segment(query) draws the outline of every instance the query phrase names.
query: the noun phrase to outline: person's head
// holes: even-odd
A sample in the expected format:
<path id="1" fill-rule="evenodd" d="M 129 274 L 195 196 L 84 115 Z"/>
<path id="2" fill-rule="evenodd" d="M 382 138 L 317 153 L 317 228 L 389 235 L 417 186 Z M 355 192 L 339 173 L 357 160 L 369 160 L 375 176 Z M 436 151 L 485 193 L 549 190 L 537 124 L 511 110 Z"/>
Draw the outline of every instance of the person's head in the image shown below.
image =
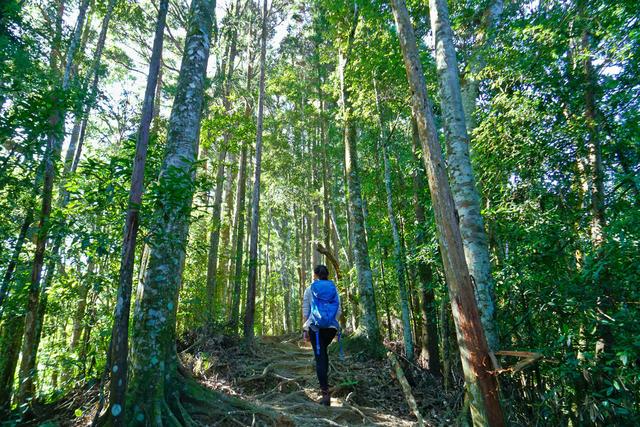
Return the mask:
<path id="1" fill-rule="evenodd" d="M 314 278 L 315 278 L 322 280 L 328 280 L 329 273 L 328 269 L 325 265 L 319 264 L 321 265 L 317 265 L 314 269 Z"/>

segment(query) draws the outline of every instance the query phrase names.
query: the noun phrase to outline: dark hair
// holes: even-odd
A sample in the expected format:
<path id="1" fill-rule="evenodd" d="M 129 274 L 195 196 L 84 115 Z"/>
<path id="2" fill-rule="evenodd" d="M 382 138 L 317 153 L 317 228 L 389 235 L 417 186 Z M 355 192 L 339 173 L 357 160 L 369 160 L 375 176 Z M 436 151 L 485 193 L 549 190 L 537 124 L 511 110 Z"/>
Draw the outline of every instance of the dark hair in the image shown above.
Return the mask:
<path id="1" fill-rule="evenodd" d="M 325 265 L 319 264 L 314 269 L 315 276 L 316 274 L 320 280 L 327 280 L 329 275 L 329 273 L 328 269 Z"/>

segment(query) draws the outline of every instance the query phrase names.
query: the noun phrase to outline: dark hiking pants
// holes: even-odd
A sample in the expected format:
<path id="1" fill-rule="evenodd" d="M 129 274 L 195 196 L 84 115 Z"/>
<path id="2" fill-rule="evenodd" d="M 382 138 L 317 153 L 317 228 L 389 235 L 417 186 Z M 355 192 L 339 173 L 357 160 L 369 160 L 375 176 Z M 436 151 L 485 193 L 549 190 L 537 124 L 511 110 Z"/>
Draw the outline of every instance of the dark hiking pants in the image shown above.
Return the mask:
<path id="1" fill-rule="evenodd" d="M 316 370 L 321 389 L 328 389 L 328 374 L 329 362 L 327 350 L 329 345 L 336 335 L 337 330 L 332 328 L 322 328 L 317 332 L 309 328 L 309 337 L 313 348 L 316 365 Z M 318 352 L 317 345 L 319 341 L 320 349 Z"/>

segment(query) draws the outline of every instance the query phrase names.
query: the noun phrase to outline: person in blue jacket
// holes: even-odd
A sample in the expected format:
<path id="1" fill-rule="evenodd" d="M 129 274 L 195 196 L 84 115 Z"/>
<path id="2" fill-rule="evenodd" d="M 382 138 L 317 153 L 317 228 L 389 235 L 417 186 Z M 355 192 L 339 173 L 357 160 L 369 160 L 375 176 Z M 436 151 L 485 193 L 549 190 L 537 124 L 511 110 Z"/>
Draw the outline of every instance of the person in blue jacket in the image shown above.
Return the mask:
<path id="1" fill-rule="evenodd" d="M 328 375 L 329 361 L 327 348 L 339 331 L 339 320 L 341 313 L 341 306 L 338 291 L 333 281 L 328 279 L 329 273 L 326 265 L 317 265 L 314 269 L 314 282 L 305 290 L 302 305 L 304 323 L 303 328 L 305 338 L 309 339 L 313 348 L 316 365 L 316 372 L 320 385 L 322 397 L 320 403 L 326 406 L 330 406 L 330 395 L 328 383 Z"/>

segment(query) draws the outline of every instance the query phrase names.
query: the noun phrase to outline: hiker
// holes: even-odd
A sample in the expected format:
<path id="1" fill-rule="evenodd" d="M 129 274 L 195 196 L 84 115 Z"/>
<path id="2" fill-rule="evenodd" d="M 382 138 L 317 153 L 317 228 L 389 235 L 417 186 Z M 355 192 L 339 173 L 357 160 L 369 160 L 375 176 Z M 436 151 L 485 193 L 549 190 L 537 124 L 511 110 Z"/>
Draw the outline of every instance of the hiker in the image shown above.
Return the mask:
<path id="1" fill-rule="evenodd" d="M 305 322 L 303 326 L 303 338 L 310 340 L 314 353 L 317 375 L 320 385 L 322 397 L 320 404 L 330 407 L 330 395 L 328 383 L 328 375 L 329 361 L 327 349 L 330 344 L 340 329 L 338 320 L 341 314 L 341 306 L 337 289 L 333 281 L 328 280 L 329 271 L 325 265 L 317 265 L 314 269 L 314 281 L 304 292 L 302 309 Z"/>

